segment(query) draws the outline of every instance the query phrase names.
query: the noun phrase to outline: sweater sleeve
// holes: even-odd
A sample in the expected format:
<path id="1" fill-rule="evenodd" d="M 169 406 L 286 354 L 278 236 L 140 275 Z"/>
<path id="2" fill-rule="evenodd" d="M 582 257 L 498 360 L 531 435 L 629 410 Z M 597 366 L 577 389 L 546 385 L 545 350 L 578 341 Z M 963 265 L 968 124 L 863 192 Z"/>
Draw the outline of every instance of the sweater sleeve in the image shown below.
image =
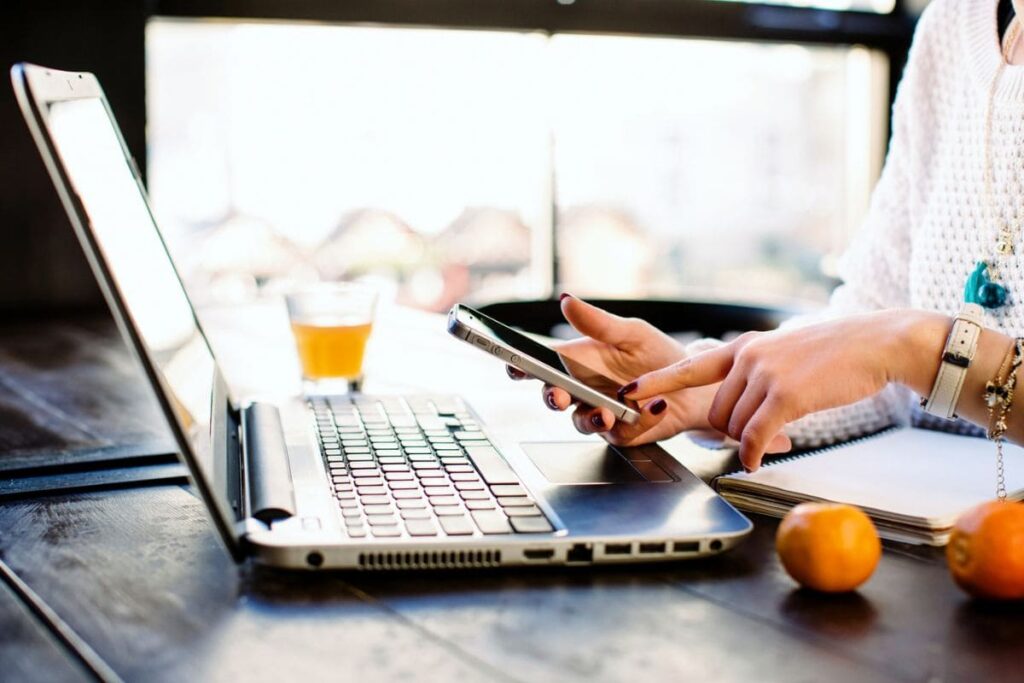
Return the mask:
<path id="1" fill-rule="evenodd" d="M 916 63 L 920 57 L 922 39 L 920 26 L 904 76 L 899 87 L 892 114 L 892 133 L 889 149 L 882 173 L 873 193 L 866 217 L 849 247 L 839 261 L 839 273 L 842 283 L 833 293 L 827 306 L 821 311 L 786 321 L 781 328 L 794 328 L 822 321 L 875 310 L 909 306 L 909 264 L 911 247 L 910 202 L 913 188 L 907 171 L 913 166 L 910 128 L 916 106 L 922 106 L 918 98 L 924 96 Z M 890 425 L 908 423 L 914 398 L 906 388 L 892 384 L 873 397 L 848 405 L 811 414 L 788 425 L 786 431 L 797 447 L 816 447 L 870 433 Z"/>

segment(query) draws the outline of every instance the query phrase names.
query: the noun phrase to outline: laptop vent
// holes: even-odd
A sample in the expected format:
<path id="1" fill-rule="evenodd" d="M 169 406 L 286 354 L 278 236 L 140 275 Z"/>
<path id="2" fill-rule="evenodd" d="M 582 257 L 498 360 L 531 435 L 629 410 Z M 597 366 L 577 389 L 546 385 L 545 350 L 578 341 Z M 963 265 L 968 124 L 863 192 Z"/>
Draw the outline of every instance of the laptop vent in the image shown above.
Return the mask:
<path id="1" fill-rule="evenodd" d="M 358 560 L 359 568 L 367 570 L 421 569 L 440 568 L 473 568 L 499 566 L 501 561 L 501 550 L 474 550 L 472 551 L 437 551 L 360 553 Z"/>

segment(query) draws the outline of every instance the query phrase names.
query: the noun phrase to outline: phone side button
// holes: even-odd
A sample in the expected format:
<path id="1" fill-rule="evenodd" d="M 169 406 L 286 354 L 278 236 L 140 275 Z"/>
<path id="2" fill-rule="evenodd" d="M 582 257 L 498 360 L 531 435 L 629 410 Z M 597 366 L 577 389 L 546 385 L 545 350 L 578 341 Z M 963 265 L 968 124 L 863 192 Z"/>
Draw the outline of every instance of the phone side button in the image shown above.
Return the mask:
<path id="1" fill-rule="evenodd" d="M 520 356 L 514 354 L 513 353 L 508 360 L 511 364 L 518 364 L 521 360 Z"/>

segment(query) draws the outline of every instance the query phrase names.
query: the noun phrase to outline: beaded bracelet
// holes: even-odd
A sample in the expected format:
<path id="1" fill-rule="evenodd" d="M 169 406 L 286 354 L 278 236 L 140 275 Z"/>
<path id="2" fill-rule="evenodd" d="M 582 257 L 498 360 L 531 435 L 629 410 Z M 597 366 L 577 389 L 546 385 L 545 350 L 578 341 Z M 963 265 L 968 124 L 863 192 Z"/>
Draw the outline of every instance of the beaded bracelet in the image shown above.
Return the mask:
<path id="1" fill-rule="evenodd" d="M 996 496 L 1001 501 L 1006 499 L 1003 452 L 1004 436 L 1008 429 L 1007 419 L 1013 404 L 1018 369 L 1024 361 L 1024 337 L 1019 337 L 1014 340 L 1012 355 L 1008 354 L 1001 365 L 996 377 L 985 384 L 984 399 L 988 407 L 989 421 L 987 436 L 995 443 L 997 456 Z M 1008 373 L 1003 378 L 1003 370 L 1006 366 L 1008 357 L 1010 359 Z"/>

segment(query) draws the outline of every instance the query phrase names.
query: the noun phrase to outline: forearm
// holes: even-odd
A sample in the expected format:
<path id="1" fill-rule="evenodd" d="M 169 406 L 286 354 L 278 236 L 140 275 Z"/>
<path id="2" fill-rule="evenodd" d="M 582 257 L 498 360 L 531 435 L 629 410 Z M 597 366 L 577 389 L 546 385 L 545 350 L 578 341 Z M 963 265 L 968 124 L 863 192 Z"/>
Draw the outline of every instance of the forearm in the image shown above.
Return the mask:
<path id="1" fill-rule="evenodd" d="M 953 322 L 952 318 L 941 314 L 917 311 L 893 312 L 893 322 L 897 329 L 894 338 L 897 344 L 894 350 L 894 380 L 905 385 L 921 396 L 929 396 L 936 377 L 945 343 Z M 998 375 L 1001 364 L 1014 343 L 1013 338 L 992 329 L 983 328 L 974 358 L 968 370 L 957 406 L 957 415 L 987 429 L 989 422 L 989 412 L 984 397 L 985 384 Z M 1024 419 L 1020 419 L 1023 410 L 1019 407 L 1009 414 L 1007 439 L 1019 443 L 1024 442 Z"/>

